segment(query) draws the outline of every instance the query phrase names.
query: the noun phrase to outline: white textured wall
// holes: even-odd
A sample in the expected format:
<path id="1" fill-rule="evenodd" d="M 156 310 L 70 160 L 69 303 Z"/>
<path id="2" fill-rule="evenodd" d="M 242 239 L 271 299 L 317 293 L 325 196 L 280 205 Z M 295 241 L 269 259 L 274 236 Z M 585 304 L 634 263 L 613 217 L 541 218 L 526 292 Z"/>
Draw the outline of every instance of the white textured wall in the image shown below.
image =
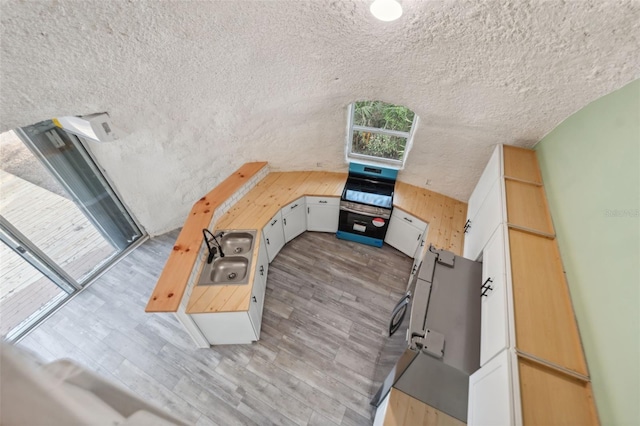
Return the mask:
<path id="1" fill-rule="evenodd" d="M 405 15 L 394 23 L 380 23 L 368 14 L 369 2 L 325 1 L 197 1 L 46 1 L 1 1 L 2 47 L 0 58 L 0 131 L 58 116 L 108 111 L 116 125 L 130 134 L 124 140 L 104 145 L 93 144 L 91 148 L 139 220 L 152 235 L 180 226 L 193 202 L 247 160 L 268 160 L 273 170 L 314 169 L 319 161 L 326 170 L 345 170 L 344 149 L 347 104 L 356 99 L 377 99 L 407 105 L 422 118 L 402 180 L 422 186 L 431 178 L 431 189 L 466 201 L 496 142 L 531 146 L 565 118 L 589 102 L 640 76 L 638 29 L 640 20 L 640 1 L 497 2 L 473 1 L 404 1 Z"/>

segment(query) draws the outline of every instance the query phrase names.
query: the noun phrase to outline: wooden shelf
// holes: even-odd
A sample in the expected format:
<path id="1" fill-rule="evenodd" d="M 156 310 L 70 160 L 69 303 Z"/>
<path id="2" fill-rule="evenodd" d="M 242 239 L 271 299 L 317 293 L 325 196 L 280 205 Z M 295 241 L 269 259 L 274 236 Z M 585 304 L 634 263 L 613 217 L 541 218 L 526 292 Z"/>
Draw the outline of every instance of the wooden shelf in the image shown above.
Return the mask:
<path id="1" fill-rule="evenodd" d="M 507 212 L 507 223 L 516 225 L 533 230 L 548 234 L 554 234 L 554 230 L 545 195 L 544 188 L 541 186 L 506 179 L 505 181 Z"/>
<path id="2" fill-rule="evenodd" d="M 509 229 L 509 237 L 516 337 L 516 347 L 524 352 L 585 376 L 588 374 L 577 327 L 556 241 L 551 239 L 514 229 Z"/>
<path id="3" fill-rule="evenodd" d="M 503 148 L 504 170 L 504 176 L 538 184 L 542 184 L 542 179 L 535 152 L 531 150 L 514 146 L 504 145 Z"/>
<path id="4" fill-rule="evenodd" d="M 526 359 L 519 358 L 518 363 L 520 382 L 520 390 L 522 401 L 522 413 L 523 425 L 527 426 L 548 425 L 578 425 L 583 426 L 599 424 L 594 404 L 592 391 L 590 382 L 585 382 L 571 377 Z"/>

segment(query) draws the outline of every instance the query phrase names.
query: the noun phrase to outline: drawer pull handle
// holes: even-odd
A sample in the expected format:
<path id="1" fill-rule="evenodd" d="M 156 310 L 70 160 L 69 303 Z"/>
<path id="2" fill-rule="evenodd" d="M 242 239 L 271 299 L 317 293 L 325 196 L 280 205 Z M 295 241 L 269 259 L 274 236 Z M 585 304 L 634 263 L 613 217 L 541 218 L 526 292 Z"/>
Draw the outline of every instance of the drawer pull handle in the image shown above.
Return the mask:
<path id="1" fill-rule="evenodd" d="M 488 277 L 482 285 L 481 288 L 486 288 L 484 287 L 488 285 L 488 283 L 492 283 L 493 281 L 490 277 L 489 278 Z"/>
<path id="2" fill-rule="evenodd" d="M 324 204 L 328 203 L 328 201 L 324 200 L 320 200 L 319 203 Z"/>
<path id="3" fill-rule="evenodd" d="M 299 206 L 297 205 L 299 204 L 294 204 L 296 205 L 291 206 L 291 209 L 293 209 Z"/>
<path id="4" fill-rule="evenodd" d="M 271 222 L 271 226 L 275 225 L 277 223 L 277 219 L 276 219 Z"/>
<path id="5" fill-rule="evenodd" d="M 257 302 L 257 298 L 254 296 L 252 296 L 253 303 L 254 302 L 258 303 Z"/>
<path id="6" fill-rule="evenodd" d="M 409 223 L 413 223 L 412 219 L 410 219 L 406 217 L 404 217 L 404 220 L 408 221 Z"/>

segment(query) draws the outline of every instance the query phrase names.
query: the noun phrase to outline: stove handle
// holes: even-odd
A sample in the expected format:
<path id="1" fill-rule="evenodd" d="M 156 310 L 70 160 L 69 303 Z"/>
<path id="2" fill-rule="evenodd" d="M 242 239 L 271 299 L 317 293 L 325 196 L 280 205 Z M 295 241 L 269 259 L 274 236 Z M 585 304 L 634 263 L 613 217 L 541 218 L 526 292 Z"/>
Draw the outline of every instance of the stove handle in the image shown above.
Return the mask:
<path id="1" fill-rule="evenodd" d="M 342 206 L 340 206 L 340 210 L 350 212 L 355 214 L 359 214 L 364 216 L 373 217 L 380 217 L 386 219 L 388 219 L 388 215 L 373 214 L 365 212 L 359 211 Z"/>

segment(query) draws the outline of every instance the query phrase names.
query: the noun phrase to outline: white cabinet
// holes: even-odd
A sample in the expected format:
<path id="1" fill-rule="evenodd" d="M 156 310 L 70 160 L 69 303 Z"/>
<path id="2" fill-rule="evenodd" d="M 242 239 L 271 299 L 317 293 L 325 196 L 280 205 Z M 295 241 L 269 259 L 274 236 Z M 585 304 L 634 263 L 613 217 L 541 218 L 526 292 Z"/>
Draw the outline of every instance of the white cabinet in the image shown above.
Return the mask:
<path id="1" fill-rule="evenodd" d="M 287 243 L 302 233 L 306 231 L 307 227 L 306 218 L 306 213 L 305 198 L 302 197 L 281 209 L 285 240 Z"/>
<path id="2" fill-rule="evenodd" d="M 506 269 L 504 231 L 502 226 L 499 226 L 483 250 L 483 281 L 481 291 L 481 339 L 480 366 L 484 365 L 492 358 L 508 346 L 507 292 L 505 288 L 506 278 Z"/>
<path id="3" fill-rule="evenodd" d="M 498 178 L 493 184 L 486 197 L 474 217 L 469 217 L 466 225 L 463 256 L 472 260 L 476 260 L 480 257 L 482 250 L 497 227 L 502 221 L 502 213 L 503 209 L 501 196 L 502 190 L 501 182 Z"/>
<path id="4" fill-rule="evenodd" d="M 251 298 L 248 311 L 205 313 L 189 314 L 204 337 L 211 345 L 230 344 L 245 344 L 259 340 L 266 287 L 266 282 L 268 267 L 268 255 L 265 242 L 263 237 L 259 247 L 254 248 L 259 250 L 252 288 Z"/>
<path id="5" fill-rule="evenodd" d="M 394 209 L 389 222 L 389 226 L 384 241 L 388 244 L 402 252 L 408 256 L 415 257 L 418 248 L 426 231 L 427 224 L 419 219 L 396 208 Z"/>
<path id="6" fill-rule="evenodd" d="M 267 223 L 263 229 L 263 237 L 265 241 L 268 258 L 268 261 L 271 262 L 283 247 L 285 243 L 285 238 L 283 229 L 281 211 L 278 211 L 271 220 Z"/>
<path id="7" fill-rule="evenodd" d="M 511 386 L 513 373 L 511 367 L 512 360 L 510 359 L 511 353 L 506 349 L 469 377 L 469 397 L 467 426 L 508 426 L 514 424 L 514 412 Z"/>
<path id="8" fill-rule="evenodd" d="M 500 162 L 500 146 L 497 146 L 493 153 L 468 201 L 467 217 L 472 218 L 476 215 L 486 197 L 496 180 L 498 180 L 500 176 L 501 165 Z"/>
<path id="9" fill-rule="evenodd" d="M 307 214 L 307 230 L 310 231 L 335 233 L 338 229 L 339 215 L 339 198 L 335 197 L 316 197 L 308 196 L 306 198 Z"/>
<path id="10" fill-rule="evenodd" d="M 387 395 L 379 405 L 376 410 L 373 426 L 384 426 L 384 422 L 386 415 L 390 397 L 391 391 Z"/>

